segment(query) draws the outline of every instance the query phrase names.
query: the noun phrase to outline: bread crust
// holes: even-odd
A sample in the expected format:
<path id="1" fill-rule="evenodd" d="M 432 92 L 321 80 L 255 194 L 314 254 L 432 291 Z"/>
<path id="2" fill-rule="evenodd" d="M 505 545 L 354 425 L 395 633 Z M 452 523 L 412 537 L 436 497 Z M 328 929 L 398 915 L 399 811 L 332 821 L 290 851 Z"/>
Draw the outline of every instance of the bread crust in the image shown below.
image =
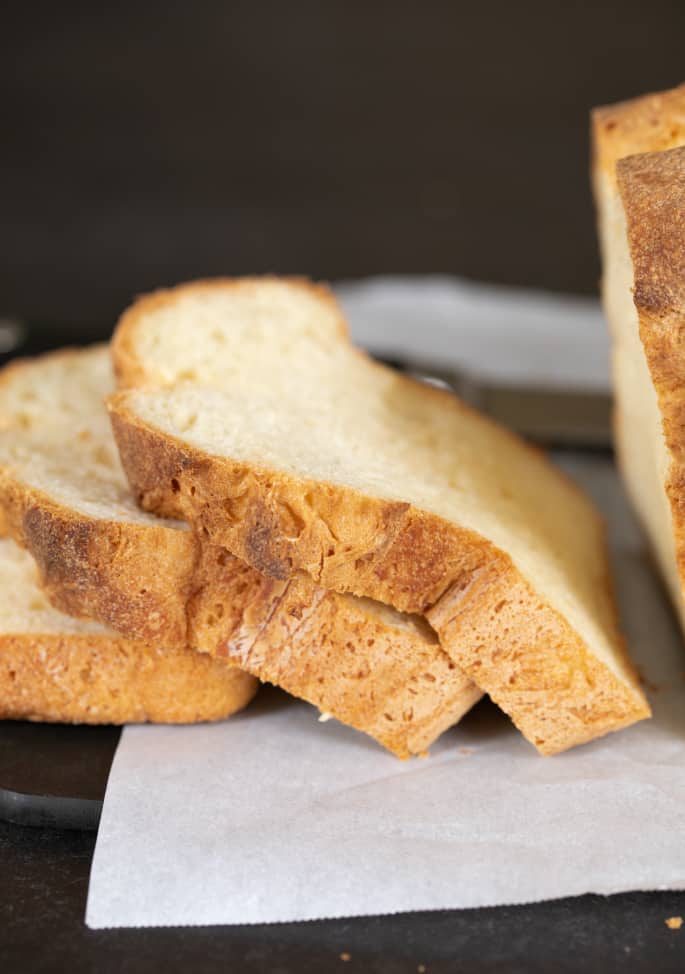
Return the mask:
<path id="1" fill-rule="evenodd" d="M 133 639 L 152 642 L 161 640 L 165 645 L 179 649 L 188 645 L 189 637 L 185 606 L 193 591 L 193 578 L 198 546 L 191 532 L 164 526 L 90 518 L 57 503 L 48 495 L 23 483 L 11 470 L 0 468 L 0 505 L 4 512 L 6 533 L 30 552 L 38 567 L 42 586 L 55 607 L 72 616 L 97 620 Z"/>
<path id="2" fill-rule="evenodd" d="M 685 142 L 685 83 L 672 89 L 649 94 L 633 99 L 594 109 L 592 113 L 593 170 L 607 175 L 613 185 L 616 181 L 616 167 L 618 160 L 630 155 L 660 151 L 672 148 Z"/>
<path id="3" fill-rule="evenodd" d="M 114 636 L 70 633 L 66 635 L 40 634 L 0 635 L 0 718 L 70 723 L 115 724 L 147 722 L 166 723 L 190 723 L 220 720 L 245 707 L 256 693 L 258 681 L 248 674 L 190 650 L 167 650 Z"/>
<path id="4" fill-rule="evenodd" d="M 442 732 L 459 720 L 483 694 L 464 673 L 459 671 L 437 644 L 410 630 L 403 632 L 382 622 L 347 598 L 316 588 L 308 578 L 280 586 L 216 546 L 198 546 L 192 533 L 167 528 L 90 519 L 58 506 L 43 494 L 10 482 L 0 472 L 0 504 L 7 510 L 9 534 L 26 546 L 38 566 L 47 595 L 56 607 L 76 617 L 97 619 L 136 639 L 163 642 L 183 661 L 186 646 L 240 668 L 260 679 L 277 685 L 374 738 L 400 758 L 423 752 Z M 391 672 L 386 665 L 391 650 L 395 664 Z M 306 614 L 306 627 L 293 625 Z"/>
<path id="5" fill-rule="evenodd" d="M 424 751 L 441 732 L 458 721 L 482 694 L 466 676 L 451 662 L 427 628 L 422 633 L 410 624 L 403 629 L 346 597 L 318 590 L 308 578 L 275 589 L 273 582 L 218 547 L 200 544 L 192 532 L 160 524 L 113 520 L 85 515 L 27 484 L 12 466 L 0 467 L 0 504 L 7 532 L 31 553 L 39 568 L 42 583 L 53 605 L 73 616 L 99 620 L 134 640 L 171 647 L 182 661 L 187 647 L 222 658 L 221 669 L 238 666 L 264 681 L 272 682 L 375 738 L 401 758 Z M 41 359 L 14 364 L 0 376 L 0 383 L 11 381 L 18 371 L 34 368 L 39 382 Z M 50 360 L 83 354 L 73 350 L 50 354 Z"/>
<path id="6" fill-rule="evenodd" d="M 685 592 L 685 400 L 685 304 L 685 147 L 659 152 L 634 155 L 617 162 L 617 181 L 626 217 L 628 239 L 634 273 L 634 301 L 638 316 L 640 337 L 660 409 L 664 437 L 671 462 L 666 478 L 665 487 L 672 515 L 678 571 Z"/>
<path id="7" fill-rule="evenodd" d="M 424 752 L 443 731 L 455 724 L 483 695 L 466 674 L 458 668 L 441 648 L 435 635 L 423 620 L 407 619 L 403 632 L 386 622 L 381 614 L 369 611 L 365 603 L 318 588 L 302 573 L 284 581 L 261 575 L 217 546 L 205 545 L 198 578 L 201 583 L 188 611 L 198 646 L 317 706 L 320 710 L 375 738 L 401 759 Z M 215 565 L 233 565 L 223 585 L 217 585 Z"/>
<path id="8" fill-rule="evenodd" d="M 283 581 L 302 571 L 323 588 L 374 598 L 408 613 L 425 613 L 449 656 L 512 717 L 513 721 L 542 753 L 552 754 L 649 716 L 650 711 L 617 629 L 612 635 L 632 683 L 624 682 L 594 656 L 563 617 L 538 597 L 505 554 L 480 535 L 406 503 L 369 497 L 347 487 L 295 478 L 282 472 L 207 454 L 141 420 L 131 409 L 126 391 L 115 394 L 108 403 L 121 460 L 133 490 L 143 508 L 166 514 L 180 514 L 191 523 L 202 544 L 219 544 L 270 577 Z M 151 305 L 143 300 L 125 313 L 115 334 L 112 353 L 124 388 L 144 381 L 144 374 L 135 360 L 134 330 Z M 512 626 L 501 626 L 501 605 L 510 605 Z M 173 300 L 180 289 L 155 295 L 155 302 Z"/>

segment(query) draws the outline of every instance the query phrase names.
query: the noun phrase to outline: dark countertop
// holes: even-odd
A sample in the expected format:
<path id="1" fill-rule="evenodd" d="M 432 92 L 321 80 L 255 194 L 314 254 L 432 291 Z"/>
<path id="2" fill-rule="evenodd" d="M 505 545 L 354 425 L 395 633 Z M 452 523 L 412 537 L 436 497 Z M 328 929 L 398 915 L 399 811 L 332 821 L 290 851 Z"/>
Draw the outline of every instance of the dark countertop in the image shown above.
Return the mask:
<path id="1" fill-rule="evenodd" d="M 0 970 L 7 972 L 97 971 L 101 974 L 142 971 L 169 974 L 192 971 L 279 972 L 283 974 L 336 970 L 372 974 L 415 974 L 423 964 L 428 974 L 448 972 L 506 972 L 510 974 L 561 974 L 572 971 L 602 974 L 629 971 L 660 974 L 685 971 L 685 928 L 676 932 L 665 927 L 664 918 L 685 914 L 685 893 L 628 894 L 608 898 L 589 896 L 530 906 L 400 915 L 281 925 L 100 931 L 88 931 L 83 922 L 90 864 L 95 838 L 92 833 L 24 829 L 0 823 L 0 862 L 2 866 L 0 905 Z M 349 962 L 340 959 L 342 954 L 350 954 Z"/>

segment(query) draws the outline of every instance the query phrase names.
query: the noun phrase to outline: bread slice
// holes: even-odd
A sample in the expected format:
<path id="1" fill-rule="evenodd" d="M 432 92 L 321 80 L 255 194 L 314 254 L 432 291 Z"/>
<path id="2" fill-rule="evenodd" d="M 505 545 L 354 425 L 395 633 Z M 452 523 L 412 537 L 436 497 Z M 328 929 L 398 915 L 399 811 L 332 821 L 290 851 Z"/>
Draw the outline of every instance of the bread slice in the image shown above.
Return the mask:
<path id="1" fill-rule="evenodd" d="M 167 649 L 126 638 L 95 622 L 75 619 L 52 608 L 37 583 L 35 566 L 30 556 L 9 539 L 0 539 L 0 585 L 4 594 L 0 607 L 0 718 L 75 723 L 118 723 L 145 722 L 186 723 L 222 719 L 246 706 L 259 685 L 253 677 L 211 658 L 185 649 Z"/>
<path id="2" fill-rule="evenodd" d="M 221 545 L 265 574 L 282 581 L 301 572 L 328 589 L 376 599 L 405 612 L 425 614 L 452 659 L 505 710 L 542 753 L 554 753 L 650 715 L 620 635 L 610 589 L 602 522 L 588 500 L 538 452 L 443 391 L 417 383 L 373 362 L 350 344 L 340 311 L 327 290 L 299 281 L 247 279 L 195 283 L 141 298 L 121 319 L 112 345 L 121 391 L 109 403 L 122 461 L 136 496 L 147 510 L 186 516 L 203 542 Z"/>
<path id="3" fill-rule="evenodd" d="M 663 151 L 685 145 L 685 84 L 676 89 L 593 111 L 594 162 L 593 177 L 603 266 L 602 297 L 612 336 L 612 363 L 615 400 L 615 436 L 618 458 L 630 496 L 646 530 L 684 628 L 685 622 L 683 583 L 685 576 L 685 499 L 682 488 L 685 470 L 683 425 L 685 362 L 681 346 L 685 307 L 685 249 L 683 151 Z"/>
<path id="4" fill-rule="evenodd" d="M 0 376 L 0 504 L 13 537 L 26 546 L 37 561 L 46 590 L 54 604 L 73 615 L 95 618 L 134 638 L 183 649 L 187 646 L 218 656 L 315 704 L 322 710 L 367 733 L 401 757 L 421 752 L 480 698 L 481 693 L 440 648 L 436 635 L 423 620 L 406 616 L 375 603 L 317 589 L 305 576 L 282 583 L 266 578 L 218 547 L 200 546 L 185 524 L 144 514 L 135 504 L 120 466 L 102 397 L 114 389 L 108 350 L 101 346 L 79 351 L 63 351 L 9 366 Z"/>

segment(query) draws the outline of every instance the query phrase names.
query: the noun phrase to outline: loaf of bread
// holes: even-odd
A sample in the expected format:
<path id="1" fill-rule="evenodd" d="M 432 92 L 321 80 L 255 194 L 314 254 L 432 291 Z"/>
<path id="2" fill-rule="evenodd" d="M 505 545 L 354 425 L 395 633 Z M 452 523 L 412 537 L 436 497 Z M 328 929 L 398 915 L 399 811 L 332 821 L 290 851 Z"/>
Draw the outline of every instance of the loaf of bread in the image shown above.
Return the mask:
<path id="1" fill-rule="evenodd" d="M 423 752 L 442 731 L 456 722 L 483 694 L 443 651 L 427 622 L 371 601 L 324 591 L 303 575 L 282 582 L 260 574 L 218 546 L 201 545 L 182 521 L 161 519 L 141 511 L 133 500 L 120 465 L 102 397 L 114 390 L 110 359 L 104 345 L 84 350 L 59 352 L 11 365 L 0 374 L 0 509 L 5 512 L 8 531 L 34 556 L 52 603 L 71 615 L 99 620 L 126 636 L 186 651 L 187 647 L 214 655 L 313 703 L 323 711 L 371 735 L 399 756 Z"/>
<path id="2" fill-rule="evenodd" d="M 685 166 L 685 136 L 685 84 L 673 90 L 594 110 L 593 117 L 594 153 L 593 177 L 603 264 L 602 295 L 612 337 L 612 359 L 615 400 L 615 436 L 618 459 L 632 501 L 644 525 L 682 623 L 685 628 L 685 467 L 683 422 L 685 400 Z"/>
<path id="3" fill-rule="evenodd" d="M 243 708 L 253 697 L 258 685 L 253 677 L 211 658 L 185 649 L 168 649 L 158 645 L 128 639 L 95 622 L 75 619 L 54 609 L 37 584 L 35 567 L 30 556 L 7 537 L 0 540 L 0 585 L 4 594 L 0 606 L 0 719 L 18 719 L 90 724 L 146 722 L 187 723 L 222 719 Z"/>
<path id="4" fill-rule="evenodd" d="M 446 393 L 408 379 L 370 360 L 350 344 L 339 308 L 327 290 L 298 281 L 247 279 L 195 283 L 141 298 L 121 319 L 112 346 L 121 391 L 109 401 L 114 429 L 126 473 L 139 503 L 160 515 L 186 517 L 202 545 L 219 545 L 279 582 L 304 575 L 326 589 L 378 600 L 403 612 L 425 614 L 453 662 L 500 705 L 541 753 L 551 754 L 649 716 L 649 709 L 619 633 L 611 591 L 602 522 L 587 498 L 541 454 Z"/>

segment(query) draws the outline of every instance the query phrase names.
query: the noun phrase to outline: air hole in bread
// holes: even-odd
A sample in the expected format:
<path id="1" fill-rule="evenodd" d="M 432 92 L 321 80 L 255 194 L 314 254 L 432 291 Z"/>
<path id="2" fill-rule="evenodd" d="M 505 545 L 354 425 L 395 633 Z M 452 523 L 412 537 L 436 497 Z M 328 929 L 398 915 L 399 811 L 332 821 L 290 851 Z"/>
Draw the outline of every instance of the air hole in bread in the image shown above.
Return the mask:
<path id="1" fill-rule="evenodd" d="M 171 488 L 172 492 L 177 493 L 180 491 L 180 485 L 179 481 L 175 478 L 171 478 Z"/>

